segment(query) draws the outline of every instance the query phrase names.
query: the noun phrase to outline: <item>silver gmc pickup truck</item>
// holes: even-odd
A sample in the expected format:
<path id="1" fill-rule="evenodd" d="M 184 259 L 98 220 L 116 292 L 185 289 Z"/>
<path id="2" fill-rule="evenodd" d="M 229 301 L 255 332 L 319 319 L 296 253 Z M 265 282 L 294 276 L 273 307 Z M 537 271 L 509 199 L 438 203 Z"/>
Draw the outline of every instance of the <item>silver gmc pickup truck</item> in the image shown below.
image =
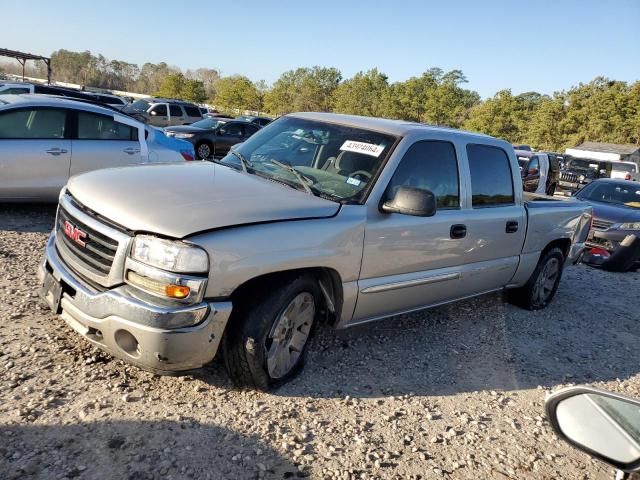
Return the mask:
<path id="1" fill-rule="evenodd" d="M 117 168 L 91 172 L 72 178 L 60 197 L 56 221 L 40 271 L 42 294 L 49 306 L 84 338 L 117 357 L 152 371 L 166 374 L 193 370 L 211 361 L 221 348 L 229 374 L 237 384 L 264 390 L 284 382 L 301 369 L 309 336 L 321 319 L 341 328 L 505 289 L 513 303 L 532 310 L 545 307 L 555 295 L 564 265 L 578 261 L 591 225 L 591 208 L 576 200 L 554 200 L 548 197 L 524 199 L 515 151 L 508 143 L 488 136 L 406 122 L 322 113 L 303 113 L 284 116 L 263 129 L 218 162 Z"/>

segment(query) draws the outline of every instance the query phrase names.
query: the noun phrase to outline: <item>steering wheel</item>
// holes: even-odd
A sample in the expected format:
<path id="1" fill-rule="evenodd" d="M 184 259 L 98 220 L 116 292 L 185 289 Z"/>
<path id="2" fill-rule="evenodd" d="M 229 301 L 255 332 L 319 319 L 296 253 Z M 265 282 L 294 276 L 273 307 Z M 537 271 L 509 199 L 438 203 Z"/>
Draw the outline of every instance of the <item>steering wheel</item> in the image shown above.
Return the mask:
<path id="1" fill-rule="evenodd" d="M 370 172 L 363 170 L 359 170 L 357 171 L 351 172 L 348 177 L 357 178 L 358 176 L 365 177 L 364 179 L 360 178 L 359 180 L 363 180 L 368 182 L 372 177 L 372 175 Z"/>

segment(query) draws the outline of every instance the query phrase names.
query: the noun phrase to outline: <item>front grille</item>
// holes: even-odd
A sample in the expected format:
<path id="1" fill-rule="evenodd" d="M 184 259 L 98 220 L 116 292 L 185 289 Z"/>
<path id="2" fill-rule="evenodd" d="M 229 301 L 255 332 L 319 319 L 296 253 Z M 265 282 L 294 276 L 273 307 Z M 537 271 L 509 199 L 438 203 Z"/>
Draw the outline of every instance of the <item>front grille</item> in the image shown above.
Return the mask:
<path id="1" fill-rule="evenodd" d="M 592 236 L 587 240 L 586 244 L 587 246 L 592 248 L 597 247 L 605 248 L 607 250 L 613 250 L 614 246 L 609 240 Z"/>
<path id="2" fill-rule="evenodd" d="M 573 173 L 565 172 L 561 172 L 560 179 L 562 181 L 574 183 L 578 183 L 578 175 Z"/>
<path id="3" fill-rule="evenodd" d="M 64 208 L 60 207 L 58 211 L 57 228 L 56 236 L 73 255 L 88 268 L 102 275 L 108 275 L 111 269 L 118 247 L 118 241 L 96 231 L 77 219 L 72 217 Z M 65 222 L 68 222 L 85 234 L 82 238 L 83 246 L 78 243 L 65 234 Z"/>
<path id="4" fill-rule="evenodd" d="M 592 227 L 594 230 L 598 230 L 603 231 L 607 230 L 612 226 L 614 225 L 614 222 L 611 222 L 600 219 L 594 219 L 593 222 Z"/>

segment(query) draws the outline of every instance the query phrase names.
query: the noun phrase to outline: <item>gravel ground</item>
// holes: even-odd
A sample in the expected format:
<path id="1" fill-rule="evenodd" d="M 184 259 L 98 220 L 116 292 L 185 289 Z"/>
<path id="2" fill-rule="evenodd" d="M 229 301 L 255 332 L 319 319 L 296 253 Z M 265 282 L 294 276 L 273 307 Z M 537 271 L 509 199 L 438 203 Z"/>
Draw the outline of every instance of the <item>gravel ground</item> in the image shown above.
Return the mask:
<path id="1" fill-rule="evenodd" d="M 195 377 L 158 377 L 117 361 L 88 345 L 38 302 L 36 271 L 53 218 L 53 206 L 0 206 L 0 293 L 0 478 L 156 479 L 203 478 L 457 478 L 466 479 L 489 478 L 611 478 L 612 470 L 556 440 L 542 410 L 547 392 L 572 383 L 587 384 L 640 397 L 638 350 L 640 331 L 638 304 L 640 273 L 614 274 L 579 266 L 566 271 L 554 303 L 542 312 L 527 312 L 504 303 L 498 294 L 338 332 L 321 327 L 311 343 L 306 370 L 294 381 L 271 394 L 234 390 L 218 361 Z"/>

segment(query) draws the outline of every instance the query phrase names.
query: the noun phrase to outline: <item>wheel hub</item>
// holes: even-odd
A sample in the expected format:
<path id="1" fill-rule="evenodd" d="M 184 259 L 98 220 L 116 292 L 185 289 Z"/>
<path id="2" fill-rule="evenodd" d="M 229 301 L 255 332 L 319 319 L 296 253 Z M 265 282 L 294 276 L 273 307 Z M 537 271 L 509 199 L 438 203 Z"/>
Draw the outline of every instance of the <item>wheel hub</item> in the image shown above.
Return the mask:
<path id="1" fill-rule="evenodd" d="M 309 292 L 303 292 L 294 297 L 291 301 L 282 311 L 276 319 L 267 340 L 267 368 L 270 376 L 274 379 L 282 378 L 292 370 L 298 361 L 307 342 L 315 315 L 315 299 Z"/>

